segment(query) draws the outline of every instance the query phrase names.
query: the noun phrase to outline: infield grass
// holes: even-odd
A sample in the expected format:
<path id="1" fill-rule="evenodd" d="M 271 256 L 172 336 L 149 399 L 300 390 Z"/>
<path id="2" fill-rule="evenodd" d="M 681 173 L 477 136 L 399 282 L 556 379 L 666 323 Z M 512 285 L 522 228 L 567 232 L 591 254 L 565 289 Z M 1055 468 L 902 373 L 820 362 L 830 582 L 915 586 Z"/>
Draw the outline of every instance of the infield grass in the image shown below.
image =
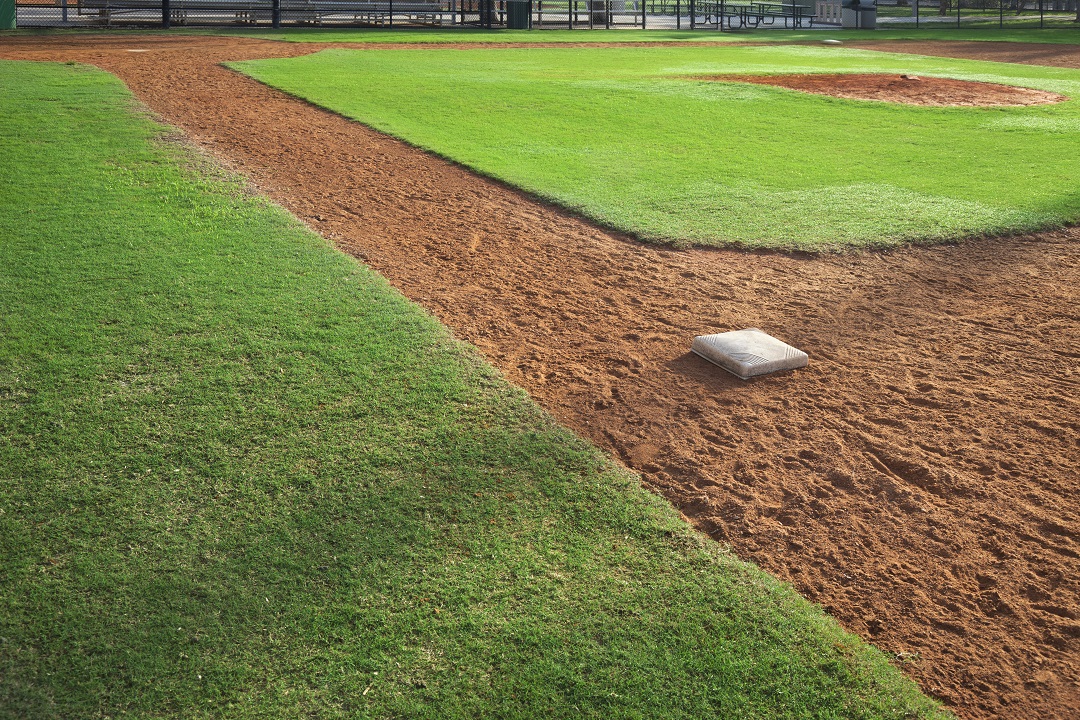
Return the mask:
<path id="1" fill-rule="evenodd" d="M 1023 108 L 936 108 L 840 99 L 763 86 L 700 79 L 711 75 L 837 72 L 904 73 L 1021 85 L 1080 98 L 1080 70 L 897 55 L 830 47 L 785 46 L 717 47 L 639 47 L 374 51 L 328 50 L 301 58 L 236 63 L 234 67 L 262 81 L 644 239 L 662 242 L 817 250 L 856 246 L 882 247 L 1033 229 L 1080 219 L 1080 101 Z"/>
<path id="2" fill-rule="evenodd" d="M 690 531 L 669 505 L 641 489 L 638 479 L 559 426 L 436 322 L 373 274 L 136 115 L 132 100 L 117 79 L 86 67 L 0 62 L 0 354 L 0 718 L 364 718 L 368 717 L 507 718 L 895 718 L 943 716 L 882 654 L 850 635 L 792 591 Z"/>

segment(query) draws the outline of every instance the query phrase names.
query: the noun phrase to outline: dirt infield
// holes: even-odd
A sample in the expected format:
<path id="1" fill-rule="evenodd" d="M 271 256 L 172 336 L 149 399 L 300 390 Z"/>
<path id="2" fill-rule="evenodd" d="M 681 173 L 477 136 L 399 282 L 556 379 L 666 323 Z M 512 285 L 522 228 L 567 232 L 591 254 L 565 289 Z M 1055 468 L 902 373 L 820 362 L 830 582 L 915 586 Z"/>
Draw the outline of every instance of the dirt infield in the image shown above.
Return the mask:
<path id="1" fill-rule="evenodd" d="M 992 41 L 967 42 L 959 41 L 938 41 L 930 42 L 911 40 L 892 41 L 867 41 L 850 43 L 846 46 L 873 50 L 934 56 L 1070 68 L 1080 68 L 1080 43 L 1071 45 L 1053 44 L 1026 44 Z"/>
<path id="2" fill-rule="evenodd" d="M 1027 106 L 1062 102 L 1069 99 L 1060 94 L 993 83 L 968 81 L 944 78 L 874 73 L 811 74 L 757 75 L 715 75 L 690 78 L 723 82 L 742 82 L 777 86 L 812 93 L 851 99 L 871 100 L 924 106 L 959 107 Z"/>
<path id="3" fill-rule="evenodd" d="M 87 61 L 116 74 L 151 108 L 345 250 L 367 262 L 482 352 L 556 417 L 642 473 L 647 485 L 671 499 L 694 524 L 819 602 L 848 628 L 895 655 L 906 671 L 965 718 L 1071 718 L 1080 706 L 1080 541 L 1080 228 L 922 249 L 816 257 L 712 250 L 679 251 L 646 246 L 611 233 L 346 120 L 275 92 L 217 66 L 220 61 L 304 54 L 324 47 L 216 37 L 128 36 L 5 37 L 0 58 Z M 756 326 L 809 352 L 812 364 L 803 371 L 742 382 L 687 352 L 694 334 Z M 1080 47 L 1007 45 L 1013 56 L 989 43 L 900 44 L 906 52 L 961 54 L 1080 67 Z"/>

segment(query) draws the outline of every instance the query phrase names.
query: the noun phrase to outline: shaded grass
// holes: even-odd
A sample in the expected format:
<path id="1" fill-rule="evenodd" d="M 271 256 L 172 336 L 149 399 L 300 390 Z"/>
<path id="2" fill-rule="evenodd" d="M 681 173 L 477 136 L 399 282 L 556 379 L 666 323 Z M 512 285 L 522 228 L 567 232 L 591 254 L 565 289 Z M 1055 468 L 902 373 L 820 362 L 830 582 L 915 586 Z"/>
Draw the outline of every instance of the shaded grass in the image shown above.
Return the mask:
<path id="1" fill-rule="evenodd" d="M 403 50 L 385 53 L 331 50 L 299 58 L 235 63 L 234 67 L 260 80 L 645 239 L 667 242 L 815 250 L 853 246 L 888 246 L 1031 229 L 1076 220 L 1080 215 L 1076 157 L 1080 155 L 1080 101 L 1026 108 L 933 108 L 840 99 L 761 86 L 700 80 L 695 77 L 730 73 L 853 72 L 909 73 L 1030 86 L 1080 98 L 1080 71 L 900 55 L 822 47 L 694 47 L 459 50 Z"/>
<path id="2" fill-rule="evenodd" d="M 690 532 L 668 505 L 640 488 L 637 479 L 561 428 L 428 316 L 373 275 L 227 176 L 211 177 L 147 120 L 133 117 L 130 98 L 116 79 L 89 68 L 0 62 L 0 283 L 0 568 L 0 718 L 206 717 L 749 717 L 880 718 L 942 714 L 883 658 L 785 587 Z"/>

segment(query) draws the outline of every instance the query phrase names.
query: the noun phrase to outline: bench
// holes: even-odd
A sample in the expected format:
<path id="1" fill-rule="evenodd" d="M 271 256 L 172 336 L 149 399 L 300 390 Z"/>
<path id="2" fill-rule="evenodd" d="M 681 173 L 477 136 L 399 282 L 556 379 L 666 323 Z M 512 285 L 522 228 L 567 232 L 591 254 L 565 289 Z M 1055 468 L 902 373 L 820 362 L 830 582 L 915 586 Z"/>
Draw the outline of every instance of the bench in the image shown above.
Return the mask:
<path id="1" fill-rule="evenodd" d="M 442 25 L 443 9 L 441 3 L 417 1 L 391 2 L 387 0 L 280 0 L 279 9 L 284 18 L 314 24 L 321 24 L 323 20 L 331 17 L 349 19 L 358 24 L 377 25 L 389 24 L 393 21 L 413 24 Z M 270 0 L 170 0 L 169 16 L 171 22 L 182 25 L 196 17 L 232 14 L 237 22 L 250 24 L 271 18 L 272 6 Z M 159 18 L 162 11 L 162 0 L 77 0 L 77 13 L 98 15 L 106 25 L 116 15 L 142 13 Z"/>
<path id="2" fill-rule="evenodd" d="M 235 20 L 241 23 L 252 24 L 257 22 L 261 11 L 264 17 L 269 17 L 270 9 L 266 2 L 238 0 L 170 0 L 170 21 L 181 25 L 185 24 L 190 16 L 204 15 L 217 12 L 227 12 L 232 13 Z"/>
<path id="3" fill-rule="evenodd" d="M 169 21 L 184 25 L 189 15 L 232 13 L 239 22 L 256 23 L 259 10 L 268 17 L 270 10 L 269 4 L 264 0 L 170 0 Z M 146 14 L 148 19 L 160 20 L 162 11 L 162 0 L 76 0 L 77 13 L 81 15 L 94 14 L 102 18 L 107 25 L 114 16 L 141 13 Z"/>
<path id="4" fill-rule="evenodd" d="M 378 25 L 389 24 L 393 21 L 406 22 L 413 24 L 442 25 L 443 9 L 441 3 L 423 2 L 391 2 L 384 0 L 350 2 L 346 0 L 281 0 L 281 14 L 293 18 L 300 17 L 302 22 L 321 24 L 324 19 L 331 17 L 351 17 L 354 22 L 367 25 Z"/>
<path id="5" fill-rule="evenodd" d="M 74 4 L 77 15 L 95 15 L 101 18 L 104 23 L 108 24 L 113 15 L 129 14 L 142 11 L 152 11 L 157 10 L 160 15 L 160 4 L 155 5 L 154 0 L 78 0 Z"/>

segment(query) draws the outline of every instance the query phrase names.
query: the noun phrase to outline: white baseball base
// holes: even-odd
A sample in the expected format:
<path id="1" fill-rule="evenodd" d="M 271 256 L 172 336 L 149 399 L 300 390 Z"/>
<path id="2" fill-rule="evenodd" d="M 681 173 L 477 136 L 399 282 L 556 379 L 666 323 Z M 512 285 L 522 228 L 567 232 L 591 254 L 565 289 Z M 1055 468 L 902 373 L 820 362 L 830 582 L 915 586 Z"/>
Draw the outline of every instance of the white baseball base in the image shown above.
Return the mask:
<path id="1" fill-rule="evenodd" d="M 807 366 L 809 360 L 807 354 L 755 328 L 695 337 L 691 348 L 693 352 L 744 380 L 777 371 L 795 369 Z"/>

